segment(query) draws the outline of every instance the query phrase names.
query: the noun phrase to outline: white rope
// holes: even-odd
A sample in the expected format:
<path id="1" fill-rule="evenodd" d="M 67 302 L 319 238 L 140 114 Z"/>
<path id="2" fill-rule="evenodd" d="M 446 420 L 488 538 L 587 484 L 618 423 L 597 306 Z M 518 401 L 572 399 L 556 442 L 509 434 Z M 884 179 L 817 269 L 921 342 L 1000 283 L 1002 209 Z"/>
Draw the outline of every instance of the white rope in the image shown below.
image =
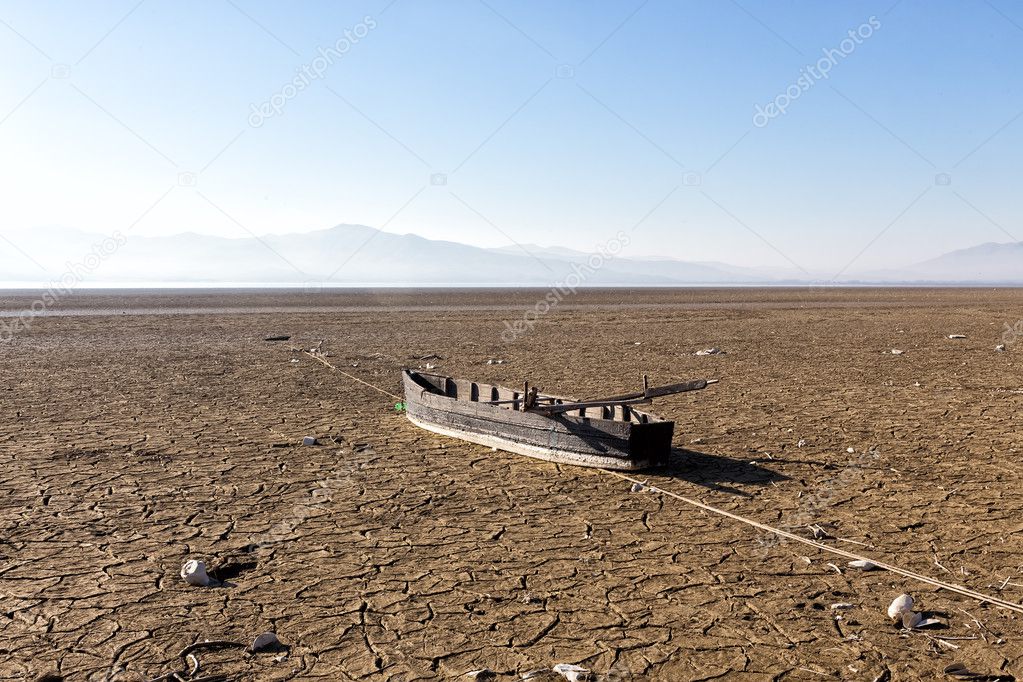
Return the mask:
<path id="1" fill-rule="evenodd" d="M 329 368 L 353 380 L 366 386 L 383 394 L 401 401 L 403 397 L 389 392 L 340 369 L 330 363 L 318 354 L 307 351 L 303 351 L 304 354 L 318 361 Z"/>

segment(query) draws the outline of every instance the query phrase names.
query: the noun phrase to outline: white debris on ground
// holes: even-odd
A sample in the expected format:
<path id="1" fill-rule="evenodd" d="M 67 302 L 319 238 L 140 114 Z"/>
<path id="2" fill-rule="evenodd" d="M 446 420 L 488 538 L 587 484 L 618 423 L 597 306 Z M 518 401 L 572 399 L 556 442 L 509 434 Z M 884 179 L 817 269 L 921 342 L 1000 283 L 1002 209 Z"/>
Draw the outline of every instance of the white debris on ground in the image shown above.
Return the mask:
<path id="1" fill-rule="evenodd" d="M 556 673 L 562 676 L 570 682 L 584 682 L 593 679 L 593 675 L 588 669 L 572 664 L 557 664 L 551 669 Z"/>
<path id="2" fill-rule="evenodd" d="M 502 359 L 488 359 L 486 364 L 489 365 L 497 365 L 506 364 L 507 362 L 506 360 Z"/>
<path id="3" fill-rule="evenodd" d="M 183 565 L 179 574 L 185 582 L 192 586 L 200 586 L 205 587 L 214 584 L 207 574 L 205 562 L 199 560 L 188 560 Z"/>
<path id="4" fill-rule="evenodd" d="M 318 441 L 316 437 L 307 436 L 303 438 L 303 446 L 314 446 L 318 445 Z"/>
<path id="5" fill-rule="evenodd" d="M 902 355 L 906 352 L 905 351 L 900 349 L 892 349 L 888 352 L 893 355 Z"/>
<path id="6" fill-rule="evenodd" d="M 914 600 L 909 594 L 902 594 L 894 600 L 889 606 L 887 610 L 887 614 L 894 622 L 901 623 L 902 627 L 909 630 L 923 628 L 931 626 L 943 624 L 942 620 L 935 618 L 924 618 L 921 613 L 913 611 Z"/>
<path id="7" fill-rule="evenodd" d="M 900 620 L 904 613 L 911 612 L 914 602 L 912 596 L 908 594 L 902 594 L 894 599 L 887 609 L 887 614 L 892 621 Z"/>
<path id="8" fill-rule="evenodd" d="M 880 567 L 872 561 L 866 560 L 857 560 L 853 561 L 849 561 L 847 565 L 852 568 L 857 568 L 866 571 L 878 570 Z"/>
<path id="9" fill-rule="evenodd" d="M 698 356 L 723 355 L 727 353 L 719 348 L 714 347 L 698 351 L 694 355 Z"/>
<path id="10" fill-rule="evenodd" d="M 947 337 L 950 339 L 965 339 L 969 338 L 966 335 L 962 334 L 951 334 Z"/>
<path id="11" fill-rule="evenodd" d="M 1005 344 L 1000 344 L 995 347 L 995 351 L 998 352 L 1005 352 L 1007 349 Z"/>

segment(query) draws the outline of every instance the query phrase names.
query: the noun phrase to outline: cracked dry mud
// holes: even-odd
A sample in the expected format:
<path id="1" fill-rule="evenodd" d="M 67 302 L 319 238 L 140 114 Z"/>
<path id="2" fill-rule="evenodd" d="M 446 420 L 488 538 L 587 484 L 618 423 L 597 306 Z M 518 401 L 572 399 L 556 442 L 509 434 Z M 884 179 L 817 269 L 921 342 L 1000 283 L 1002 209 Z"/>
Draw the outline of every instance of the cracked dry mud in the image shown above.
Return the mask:
<path id="1" fill-rule="evenodd" d="M 672 466 L 641 475 L 653 484 L 804 535 L 816 523 L 838 538 L 826 542 L 1017 602 L 1023 593 L 1021 451 L 1016 418 L 1023 404 L 1022 345 L 995 354 L 1004 326 L 1023 316 L 1023 293 L 1006 290 L 741 290 L 584 292 L 568 299 L 516 343 L 502 343 L 500 333 L 544 293 L 511 291 L 76 295 L 0 348 L 0 679 L 31 679 L 50 671 L 70 680 L 147 680 L 183 667 L 177 652 L 203 638 L 244 642 L 269 629 L 290 647 L 284 660 L 230 649 L 200 653 L 201 673 L 236 680 L 448 680 L 484 666 L 509 677 L 560 663 L 578 663 L 611 680 L 872 680 L 888 669 L 893 680 L 934 679 L 953 661 L 985 674 L 1022 674 L 1023 624 L 1018 616 L 888 574 L 846 570 L 845 561 L 705 513 L 596 471 L 552 465 L 436 436 L 413 427 L 381 396 L 287 348 L 323 343 L 334 364 L 396 393 L 400 367 L 434 352 L 441 372 L 583 396 L 633 389 L 645 372 L 657 383 L 702 377 L 722 379 L 706 391 L 659 400 L 652 411 L 677 421 Z M 887 622 L 886 604 L 906 590 L 928 611 L 944 612 L 948 629 L 906 634 Z M 242 566 L 223 588 L 190 588 L 177 575 L 187 557 Z M 33 298 L 7 294 L 0 309 L 18 312 Z M 292 334 L 291 344 L 265 343 L 264 335 Z M 694 350 L 715 346 L 728 354 L 696 358 Z M 834 602 L 854 604 L 835 621 Z M 329 444 L 303 448 L 307 434 Z"/>

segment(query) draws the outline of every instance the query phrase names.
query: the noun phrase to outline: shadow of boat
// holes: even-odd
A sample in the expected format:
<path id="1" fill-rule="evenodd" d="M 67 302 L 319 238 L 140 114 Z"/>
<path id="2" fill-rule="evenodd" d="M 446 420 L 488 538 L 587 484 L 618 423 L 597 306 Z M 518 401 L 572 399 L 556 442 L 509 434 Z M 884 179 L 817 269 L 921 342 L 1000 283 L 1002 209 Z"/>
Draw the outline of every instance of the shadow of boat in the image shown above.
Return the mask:
<path id="1" fill-rule="evenodd" d="M 712 490 L 747 497 L 753 496 L 735 486 L 761 486 L 790 479 L 790 477 L 746 460 L 740 460 L 720 455 L 686 449 L 672 448 L 667 464 L 647 469 L 643 473 L 681 480 Z"/>

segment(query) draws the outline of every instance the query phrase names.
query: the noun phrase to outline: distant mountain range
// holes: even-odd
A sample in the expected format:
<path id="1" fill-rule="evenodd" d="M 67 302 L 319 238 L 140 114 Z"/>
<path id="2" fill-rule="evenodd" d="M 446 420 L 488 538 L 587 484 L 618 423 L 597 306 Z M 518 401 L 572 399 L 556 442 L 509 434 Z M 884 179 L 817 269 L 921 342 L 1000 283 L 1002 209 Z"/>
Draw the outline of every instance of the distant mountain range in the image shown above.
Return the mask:
<path id="1" fill-rule="evenodd" d="M 482 248 L 449 241 L 431 240 L 412 234 L 398 235 L 359 225 L 343 225 L 315 232 L 232 239 L 191 233 L 160 237 L 128 235 L 121 245 L 108 238 L 103 250 L 104 236 L 65 229 L 46 229 L 0 239 L 0 282 L 37 283 L 58 280 L 71 270 L 84 283 L 209 283 L 437 285 L 524 285 L 547 286 L 568 281 L 590 286 L 653 285 L 797 284 L 829 280 L 827 273 L 808 274 L 776 268 L 743 268 L 715 262 L 690 262 L 665 258 L 607 257 L 594 269 L 590 254 L 565 248 L 530 245 Z M 837 280 L 842 283 L 913 284 L 1023 284 L 1023 242 L 1000 244 L 990 243 L 958 251 L 900 269 L 848 274 Z"/>

